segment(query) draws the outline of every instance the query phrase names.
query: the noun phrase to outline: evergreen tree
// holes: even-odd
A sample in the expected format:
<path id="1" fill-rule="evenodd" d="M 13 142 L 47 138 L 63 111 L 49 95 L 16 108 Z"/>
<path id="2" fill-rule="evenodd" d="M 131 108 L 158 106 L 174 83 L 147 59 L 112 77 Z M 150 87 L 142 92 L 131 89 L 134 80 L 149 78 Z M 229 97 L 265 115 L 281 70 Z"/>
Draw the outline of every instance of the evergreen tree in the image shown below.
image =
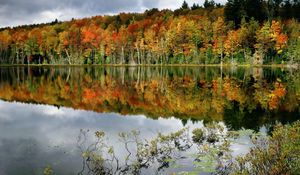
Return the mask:
<path id="1" fill-rule="evenodd" d="M 275 8 L 274 1 L 272 0 L 268 0 L 267 3 L 267 15 L 269 23 L 271 24 L 272 19 L 273 21 L 274 15 L 274 9 L 275 11 L 274 6 Z"/>
<path id="2" fill-rule="evenodd" d="M 191 8 L 191 10 L 195 10 L 200 8 L 199 4 L 194 3 Z"/>
<path id="3" fill-rule="evenodd" d="M 274 6 L 274 16 L 277 17 L 281 14 L 279 14 L 280 12 L 280 8 L 283 2 L 283 0 L 274 0 L 274 4 L 273 2 Z"/>
<path id="4" fill-rule="evenodd" d="M 181 9 L 189 9 L 189 7 L 188 3 L 184 0 L 183 5 L 182 3 Z"/>
<path id="5" fill-rule="evenodd" d="M 204 5 L 203 3 L 204 8 L 214 8 L 215 7 L 215 3 L 214 0 L 210 0 L 209 2 L 209 0 L 205 0 Z"/>
<path id="6" fill-rule="evenodd" d="M 238 27 L 241 22 L 242 18 L 245 17 L 244 8 L 244 0 L 228 0 L 228 1 L 225 6 L 224 12 L 225 18 L 228 21 L 233 21 L 236 27 Z"/>
<path id="7" fill-rule="evenodd" d="M 246 18 L 248 22 L 251 18 L 253 18 L 260 22 L 264 21 L 266 19 L 266 15 L 263 8 L 263 0 L 245 0 L 244 8 L 246 12 Z"/>
<path id="8" fill-rule="evenodd" d="M 232 21 L 234 22 L 236 27 L 239 27 L 240 23 L 243 18 L 247 20 L 245 21 L 249 21 L 252 18 L 261 22 L 264 20 L 265 20 L 265 16 L 266 16 L 263 9 L 263 0 L 228 0 L 228 1 L 226 4 L 224 13 L 225 15 L 225 19 L 228 21 Z"/>

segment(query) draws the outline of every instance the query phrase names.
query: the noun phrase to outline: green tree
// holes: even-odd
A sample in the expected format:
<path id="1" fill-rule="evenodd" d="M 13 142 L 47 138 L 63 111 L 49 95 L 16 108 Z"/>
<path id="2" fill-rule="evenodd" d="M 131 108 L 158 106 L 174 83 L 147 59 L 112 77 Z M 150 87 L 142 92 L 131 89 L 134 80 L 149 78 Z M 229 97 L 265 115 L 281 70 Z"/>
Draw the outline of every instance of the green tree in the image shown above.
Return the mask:
<path id="1" fill-rule="evenodd" d="M 199 4 L 193 3 L 192 7 L 191 5 L 191 10 L 193 10 L 200 9 L 200 8 Z"/>
<path id="2" fill-rule="evenodd" d="M 182 3 L 181 9 L 189 9 L 189 7 L 188 3 L 184 0 L 183 5 Z"/>
<path id="3" fill-rule="evenodd" d="M 228 1 L 225 6 L 224 12 L 225 18 L 228 21 L 232 21 L 234 22 L 236 27 L 239 27 L 241 23 L 242 19 L 246 19 L 246 21 L 248 21 L 252 18 L 261 22 L 262 21 L 265 19 L 264 11 L 263 6 L 263 1 L 261 0 L 228 0 Z"/>
<path id="4" fill-rule="evenodd" d="M 246 15 L 244 7 L 244 0 L 228 0 L 225 6 L 224 12 L 225 18 L 228 21 L 233 21 L 236 27 L 238 27 L 241 22 L 243 16 L 244 18 Z"/>
<path id="5" fill-rule="evenodd" d="M 203 7 L 207 9 L 208 8 L 214 8 L 216 4 L 215 4 L 214 0 L 205 0 L 205 3 L 204 1 Z"/>

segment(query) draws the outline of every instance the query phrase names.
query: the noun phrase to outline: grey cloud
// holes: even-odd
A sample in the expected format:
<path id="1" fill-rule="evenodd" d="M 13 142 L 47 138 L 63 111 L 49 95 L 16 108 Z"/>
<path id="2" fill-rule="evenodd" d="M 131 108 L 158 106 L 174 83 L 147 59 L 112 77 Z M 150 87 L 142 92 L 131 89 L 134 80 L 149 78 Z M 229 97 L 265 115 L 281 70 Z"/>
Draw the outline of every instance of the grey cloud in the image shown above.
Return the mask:
<path id="1" fill-rule="evenodd" d="M 62 18 L 61 20 L 65 20 L 69 19 L 73 17 L 77 18 L 82 17 L 101 14 L 108 14 L 117 13 L 121 11 L 135 11 L 139 12 L 143 9 L 140 7 L 142 0 L 84 0 L 86 1 L 78 0 L 69 0 L 65 1 L 59 0 L 32 0 L 28 1 L 20 0 L 0 0 L 0 27 L 22 24 L 38 22 L 48 22 L 54 20 L 49 18 L 53 17 Z M 53 15 L 47 19 L 48 15 L 44 15 L 49 13 Z"/>
<path id="2" fill-rule="evenodd" d="M 141 12 L 149 8 L 169 8 L 173 9 L 180 6 L 183 0 L 32 0 L 28 1 L 24 0 L 0 0 L 0 27 L 21 25 L 24 24 L 28 24 L 46 22 L 51 22 L 57 18 L 60 20 L 68 20 L 72 18 L 78 18 L 92 16 L 96 15 L 111 14 L 115 14 L 121 12 Z M 187 0 L 190 5 L 194 2 L 202 4 L 204 0 Z M 225 0 L 216 0 L 216 2 L 223 1 Z"/>

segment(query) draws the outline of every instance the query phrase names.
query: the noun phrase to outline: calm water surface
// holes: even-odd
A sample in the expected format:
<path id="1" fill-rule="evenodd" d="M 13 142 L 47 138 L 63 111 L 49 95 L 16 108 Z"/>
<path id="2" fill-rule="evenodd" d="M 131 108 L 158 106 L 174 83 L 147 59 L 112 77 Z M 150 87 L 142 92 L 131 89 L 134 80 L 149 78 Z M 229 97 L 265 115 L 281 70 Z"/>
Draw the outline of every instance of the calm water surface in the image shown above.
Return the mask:
<path id="1" fill-rule="evenodd" d="M 168 68 L 156 67 L 110 67 L 106 68 L 96 67 L 0 67 L 0 175 L 31 174 L 41 174 L 46 166 L 50 165 L 56 174 L 76 174 L 83 169 L 81 153 L 78 147 L 78 137 L 82 129 L 90 133 L 86 143 L 93 142 L 93 133 L 98 130 L 104 131 L 109 139 L 108 142 L 116 147 L 116 152 L 120 155 L 125 155 L 118 138 L 118 132 L 128 132 L 135 128 L 141 132 L 141 137 L 146 139 L 153 138 L 158 132 L 167 133 L 176 131 L 184 127 L 195 128 L 214 121 L 224 124 L 228 130 L 252 129 L 258 131 L 268 132 L 276 122 L 288 123 L 300 119 L 300 71 L 277 68 L 220 68 L 197 67 L 193 68 L 179 67 Z M 159 174 L 168 174 L 172 172 L 188 171 L 194 168 L 189 159 L 179 161 L 184 166 L 167 168 L 159 172 Z M 249 146 L 250 142 L 249 138 L 241 138 L 240 143 L 232 146 L 235 155 L 245 152 Z M 142 174 L 151 174 L 155 172 L 150 169 L 143 169 Z"/>

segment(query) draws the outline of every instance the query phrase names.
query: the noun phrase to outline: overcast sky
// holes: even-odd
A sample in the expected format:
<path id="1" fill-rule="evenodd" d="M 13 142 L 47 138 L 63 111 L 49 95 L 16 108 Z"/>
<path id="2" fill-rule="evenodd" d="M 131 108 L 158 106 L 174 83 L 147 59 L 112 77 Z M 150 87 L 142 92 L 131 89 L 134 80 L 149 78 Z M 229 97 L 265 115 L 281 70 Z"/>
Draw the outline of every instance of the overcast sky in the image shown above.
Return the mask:
<path id="1" fill-rule="evenodd" d="M 79 18 L 98 15 L 111 14 L 115 14 L 121 12 L 142 12 L 147 9 L 151 8 L 170 9 L 175 9 L 181 6 L 183 0 L 0 0 L 0 27 L 13 26 L 36 23 L 49 22 L 53 21 L 57 19 L 61 21 L 66 20 L 73 18 Z M 195 3 L 203 4 L 204 0 L 186 0 L 191 5 Z M 221 3 L 226 0 L 215 0 L 215 2 Z"/>

